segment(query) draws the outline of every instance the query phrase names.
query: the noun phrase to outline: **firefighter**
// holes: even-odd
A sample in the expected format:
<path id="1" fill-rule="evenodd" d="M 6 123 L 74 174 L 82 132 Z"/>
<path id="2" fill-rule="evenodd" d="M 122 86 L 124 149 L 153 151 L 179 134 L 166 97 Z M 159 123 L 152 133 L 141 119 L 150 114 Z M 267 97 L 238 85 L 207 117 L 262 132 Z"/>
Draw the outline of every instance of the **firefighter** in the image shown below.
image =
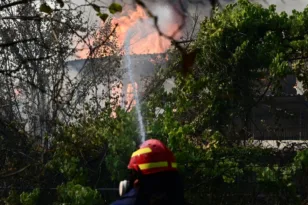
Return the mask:
<path id="1" fill-rule="evenodd" d="M 155 139 L 151 139 L 144 142 L 140 147 L 140 149 L 134 152 L 131 157 L 128 167 L 130 171 L 130 179 L 120 182 L 119 189 L 120 199 L 111 204 L 115 205 L 180 205 L 184 204 L 184 198 L 183 189 L 177 169 L 177 164 L 173 153 L 160 141 Z"/>

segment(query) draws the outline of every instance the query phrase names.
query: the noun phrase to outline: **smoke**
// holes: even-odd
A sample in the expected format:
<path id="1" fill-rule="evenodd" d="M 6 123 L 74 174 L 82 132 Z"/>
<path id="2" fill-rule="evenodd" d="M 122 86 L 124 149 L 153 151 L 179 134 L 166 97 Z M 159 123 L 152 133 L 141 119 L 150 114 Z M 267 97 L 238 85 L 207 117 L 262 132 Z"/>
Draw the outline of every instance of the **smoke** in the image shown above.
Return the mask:
<path id="1" fill-rule="evenodd" d="M 181 33 L 178 32 L 176 38 L 178 39 L 182 36 L 186 39 L 193 39 L 198 32 L 200 23 L 204 18 L 206 16 L 210 16 L 212 8 L 210 2 L 212 0 L 142 0 L 154 15 L 158 17 L 158 25 L 161 32 L 170 36 L 178 27 L 180 25 L 185 22 L 185 26 Z M 155 28 L 153 19 L 143 19 L 143 21 L 139 21 L 135 24 L 133 29 L 137 37 L 132 40 L 135 45 L 140 44 L 137 50 L 141 50 L 141 48 L 150 50 L 152 46 L 144 45 L 140 45 L 146 42 L 145 38 L 152 34 L 158 35 Z M 251 0 L 252 2 L 262 4 L 265 8 L 272 4 L 275 4 L 278 12 L 284 11 L 290 14 L 294 8 L 295 9 L 301 11 L 307 6 L 308 0 Z M 134 0 L 97 0 L 96 3 L 103 6 L 107 6 L 114 2 L 122 4 L 124 9 L 122 13 L 113 15 L 114 19 L 119 19 L 126 16 L 128 19 L 123 27 L 130 25 L 129 21 L 136 20 L 131 18 L 132 11 L 138 11 Z M 92 8 L 88 8 L 85 13 L 86 18 L 94 19 L 98 19 Z M 165 47 L 163 49 L 154 48 L 157 52 L 159 50 L 163 51 L 168 44 L 165 40 L 160 40 L 161 47 Z M 237 0 L 219 0 L 220 4 L 224 6 L 227 4 L 235 2 Z M 72 0 L 72 2 L 81 5 L 85 3 L 85 0 Z M 124 41 L 124 37 L 120 37 L 120 41 Z M 135 47 L 130 47 L 133 52 Z M 137 53 L 141 53 L 144 51 L 136 52 Z M 157 38 L 152 36 L 152 39 Z M 99 20 L 98 25 L 99 27 Z"/>
<path id="2" fill-rule="evenodd" d="M 280 0 L 268 0 L 269 4 L 275 4 L 277 7 L 277 11 L 280 12 L 284 11 L 290 14 L 294 9 L 299 11 L 303 11 L 306 6 L 307 8 L 308 2 L 308 0 L 284 0 L 286 1 Z M 264 3 L 262 4 L 266 6 Z"/>
<path id="3" fill-rule="evenodd" d="M 168 33 L 168 27 L 175 24 L 180 25 L 185 21 L 185 26 L 182 33 L 185 33 L 182 35 L 190 35 L 194 36 L 197 32 L 199 28 L 199 23 L 207 16 L 211 15 L 211 0 L 143 0 L 146 6 L 152 11 L 154 15 L 158 17 L 158 23 L 159 27 L 164 33 Z M 251 2 L 258 3 L 266 7 L 272 4 L 276 5 L 278 13 L 284 11 L 290 14 L 294 9 L 301 11 L 307 6 L 308 0 L 251 0 Z M 128 6 L 134 7 L 134 0 L 120 0 L 118 2 Z M 236 0 L 219 0 L 220 4 L 224 7 L 226 5 L 230 3 L 236 2 Z M 112 0 L 106 0 L 109 4 Z M 191 32 L 194 28 L 194 34 L 191 34 Z"/>
<path id="4" fill-rule="evenodd" d="M 179 7 L 179 5 L 185 5 L 186 9 L 181 11 L 186 12 L 186 24 L 184 33 L 186 33 L 186 39 L 189 34 L 194 38 L 197 33 L 199 29 L 200 22 L 206 17 L 210 16 L 212 8 L 210 2 L 212 0 L 158 0 L 155 2 L 167 2 L 174 5 L 175 7 Z M 251 0 L 251 2 L 257 3 L 262 5 L 263 7 L 267 8 L 272 4 L 276 5 L 277 12 L 285 11 L 290 15 L 294 9 L 299 11 L 303 11 L 308 4 L 308 0 Z M 225 5 L 236 2 L 236 0 L 220 0 L 219 2 L 223 8 Z M 192 34 L 191 32 L 194 28 L 194 33 Z"/>
<path id="5" fill-rule="evenodd" d="M 181 15 L 180 15 L 169 5 L 155 5 L 153 8 L 153 14 L 156 16 L 158 16 L 158 25 L 162 32 L 167 34 L 170 35 L 171 35 L 170 30 L 170 25 L 179 24 L 183 22 L 181 22 L 182 20 Z"/>
<path id="6" fill-rule="evenodd" d="M 140 6 L 133 8 L 130 6 L 124 6 L 124 10 L 121 15 L 115 17 L 112 22 L 115 24 L 118 24 L 117 30 L 118 42 L 120 47 L 124 45 L 125 38 L 129 31 L 132 36 L 130 40 L 130 52 L 136 54 L 160 53 L 164 53 L 169 48 L 171 43 L 169 39 L 159 35 L 156 26 L 157 24 L 159 31 L 165 35 L 174 37 L 177 40 L 180 36 L 179 27 L 182 22 L 184 22 L 184 18 L 176 12 L 174 10 L 170 5 L 164 5 L 152 4 L 150 9 L 153 15 L 158 16 L 156 23 L 153 18 L 149 17 L 146 11 Z"/>
<path id="7" fill-rule="evenodd" d="M 172 28 L 174 24 L 175 25 L 179 24 L 179 20 L 180 18 L 178 14 L 172 10 L 172 8 L 168 5 L 153 5 L 155 6 L 151 6 L 151 12 L 156 16 L 158 16 L 157 26 L 162 33 L 170 36 L 171 35 L 176 31 Z M 138 21 L 133 28 L 129 28 L 133 31 L 133 35 L 139 35 L 141 39 L 142 38 L 146 38 L 149 34 L 156 32 L 155 23 L 153 18 L 149 18 L 147 19 L 143 19 Z"/>
<path id="8" fill-rule="evenodd" d="M 199 15 L 206 16 L 210 14 L 211 7 L 210 0 L 142 0 L 150 9 L 154 8 L 158 6 L 167 6 L 172 7 L 179 13 L 184 14 L 191 15 L 197 12 Z M 252 2 L 259 3 L 266 7 L 267 7 L 271 4 L 276 4 L 278 12 L 285 11 L 289 14 L 294 9 L 301 11 L 307 6 L 308 0 L 251 0 Z M 96 0 L 97 4 L 106 6 L 114 2 L 118 2 L 125 6 L 129 6 L 134 7 L 134 0 Z M 220 0 L 219 2 L 223 5 L 230 3 L 235 2 L 235 0 Z M 85 4 L 85 0 L 72 0 L 72 2 L 78 5 Z M 163 11 L 158 13 L 163 16 Z M 86 11 L 89 12 L 89 10 Z"/>

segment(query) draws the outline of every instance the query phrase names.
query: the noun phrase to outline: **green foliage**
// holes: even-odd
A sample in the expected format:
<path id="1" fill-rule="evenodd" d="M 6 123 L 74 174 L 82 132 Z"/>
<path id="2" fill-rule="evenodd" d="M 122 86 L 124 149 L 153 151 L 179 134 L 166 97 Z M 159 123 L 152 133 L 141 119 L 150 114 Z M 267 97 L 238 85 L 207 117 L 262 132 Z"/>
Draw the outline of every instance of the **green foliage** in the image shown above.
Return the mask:
<path id="1" fill-rule="evenodd" d="M 121 110 L 117 110 L 117 118 L 110 118 L 110 111 L 102 112 L 97 118 L 83 117 L 73 125 L 63 129 L 57 143 L 57 149 L 54 155 L 52 163 L 54 163 L 53 167 L 61 165 L 60 172 L 67 174 L 67 177 L 74 175 L 79 170 L 75 168 L 78 166 L 80 160 L 86 155 L 94 158 L 100 154 L 104 154 L 102 159 L 106 164 L 111 173 L 114 178 L 121 179 L 121 170 L 125 170 L 126 165 L 131 153 L 132 153 L 136 146 L 135 142 L 137 134 L 137 129 L 135 120 L 133 115 Z M 114 171 L 114 166 L 116 166 L 119 171 Z"/>
<path id="2" fill-rule="evenodd" d="M 101 11 L 100 7 L 96 4 L 91 4 L 92 8 L 97 12 L 97 16 L 101 18 L 101 20 L 103 20 L 105 22 L 109 16 L 107 13 L 101 13 Z M 117 12 L 122 12 L 122 6 L 120 4 L 116 3 L 112 3 L 108 8 L 109 12 L 112 14 L 119 13 Z"/>
<path id="3" fill-rule="evenodd" d="M 197 58 L 197 62 L 195 70 L 199 73 L 190 82 L 185 84 L 185 88 L 191 90 L 194 95 L 201 92 L 206 88 L 207 92 L 203 94 L 196 104 L 199 108 L 204 107 L 200 105 L 205 103 L 205 110 L 200 110 L 202 117 L 200 126 L 210 127 L 225 133 L 229 128 L 230 122 L 235 118 L 245 122 L 247 114 L 249 114 L 254 105 L 263 96 L 262 87 L 268 86 L 261 83 L 261 79 L 265 79 L 269 82 L 273 83 L 278 82 L 291 71 L 288 65 L 289 57 L 295 52 L 289 48 L 291 43 L 290 41 L 286 40 L 286 33 L 282 33 L 291 26 L 288 18 L 284 13 L 280 14 L 276 13 L 274 5 L 267 9 L 244 0 L 236 3 L 228 5 L 222 12 L 217 12 L 213 18 L 205 20 L 199 33 L 198 39 L 194 46 L 201 51 Z"/>
<path id="4" fill-rule="evenodd" d="M 92 8 L 97 12 L 100 12 L 100 7 L 96 4 L 91 4 Z"/>
<path id="5" fill-rule="evenodd" d="M 299 168 L 304 168 L 304 169 L 308 167 L 308 150 L 306 149 L 302 151 L 300 151 L 298 152 L 295 158 L 295 166 Z"/>
<path id="6" fill-rule="evenodd" d="M 15 191 L 10 191 L 9 194 L 9 196 L 3 200 L 4 204 L 7 205 L 18 205 L 22 204 L 20 202 L 20 194 Z M 0 201 L 1 203 L 1 199 Z"/>
<path id="7" fill-rule="evenodd" d="M 59 194 L 59 204 L 83 205 L 97 205 L 102 204 L 102 201 L 100 193 L 96 190 L 94 190 L 89 187 L 85 187 L 81 185 L 72 183 L 73 182 L 69 182 L 69 183 L 62 185 L 57 188 L 57 190 Z"/>
<path id="8" fill-rule="evenodd" d="M 180 54 L 173 50 L 169 57 L 169 72 L 163 78 L 159 72 L 156 77 L 163 82 L 167 79 L 173 77 L 175 86 L 169 93 L 164 90 L 163 86 L 157 87 L 147 100 L 145 110 L 148 123 L 148 135 L 160 138 L 175 152 L 180 169 L 185 177 L 185 182 L 187 186 L 186 197 L 192 204 L 200 204 L 206 201 L 210 204 L 299 204 L 306 192 L 301 192 L 301 198 L 298 190 L 300 186 L 306 186 L 297 177 L 305 175 L 306 151 L 298 152 L 296 158 L 292 153 L 250 146 L 245 147 L 239 146 L 238 140 L 248 139 L 250 118 L 252 109 L 260 103 L 268 90 L 279 95 L 280 81 L 289 74 L 304 76 L 303 62 L 296 61 L 296 66 L 290 66 L 293 62 L 307 51 L 305 44 L 306 33 L 308 28 L 303 20 L 308 10 L 301 12 L 294 12 L 289 16 L 284 12 L 278 14 L 272 5 L 268 9 L 245 0 L 240 0 L 233 4 L 228 5 L 221 11 L 216 10 L 213 18 L 206 18 L 202 24 L 196 42 L 188 49 L 197 50 L 196 62 L 191 74 L 185 77 L 175 71 L 181 64 Z M 263 193 L 265 201 L 258 199 Z"/>
<path id="9" fill-rule="evenodd" d="M 304 64 L 298 57 L 307 53 L 308 9 L 301 12 L 294 11 L 289 17 L 285 12 L 277 13 L 273 5 L 267 9 L 246 0 L 240 0 L 236 3 L 231 4 L 221 11 L 216 10 L 213 18 L 205 19 L 201 26 L 197 41 L 189 48 L 198 50 L 195 66 L 191 75 L 185 78 L 175 71 L 181 61 L 177 52 L 172 52 L 169 57 L 170 69 L 159 72 L 156 77 L 162 82 L 171 77 L 175 78 L 175 86 L 169 94 L 162 86 L 156 86 L 142 106 L 145 119 L 148 138 L 159 138 L 175 153 L 186 187 L 186 199 L 192 204 L 203 204 L 205 200 L 209 204 L 299 204 L 308 193 L 300 187 L 307 187 L 306 179 L 308 163 L 308 150 L 290 152 L 236 144 L 238 140 L 247 137 L 249 115 L 253 107 L 261 101 L 266 91 L 279 92 L 279 81 L 290 73 L 294 73 L 303 80 L 308 79 Z M 40 149 L 31 147 L 29 158 L 39 159 L 43 158 L 37 181 L 44 185 L 58 187 L 54 196 L 47 191 L 36 189 L 30 193 L 21 193 L 12 192 L 5 200 L 5 204 L 34 204 L 44 196 L 53 204 L 102 204 L 103 200 L 109 202 L 113 199 L 104 199 L 96 189 L 98 187 L 116 187 L 119 181 L 126 178 L 127 166 L 130 156 L 139 143 L 137 122 L 135 111 L 128 113 L 120 109 L 115 110 L 117 117 L 112 119 L 110 103 L 106 103 L 106 107 L 98 111 L 90 105 L 85 105 L 82 110 L 76 110 L 74 121 L 67 125 L 57 125 L 57 131 L 52 138 L 50 149 L 43 153 Z M 104 22 L 108 18 L 108 14 L 101 13 L 100 7 L 95 4 L 90 4 Z M 108 9 L 111 14 L 122 11 L 122 7 L 114 2 Z M 53 11 L 47 4 L 40 10 L 49 14 Z M 16 166 L 18 160 L 11 160 L 9 168 L 5 172 Z M 256 202 L 262 194 L 265 201 Z M 240 122 L 241 126 L 235 126 L 236 122 Z M 20 176 L 27 179 L 28 174 Z M 1 143 L 0 148 L 5 150 Z M 61 1 L 56 1 L 62 6 Z M 157 112 L 159 108 L 162 112 Z"/>
<path id="10" fill-rule="evenodd" d="M 117 13 L 118 12 L 122 12 L 122 6 L 120 4 L 116 3 L 112 3 L 109 7 L 110 8 L 108 8 L 110 13 L 113 14 Z"/>
<path id="11" fill-rule="evenodd" d="M 166 119 L 172 115 L 170 123 L 190 126 L 194 136 L 202 136 L 210 130 L 211 134 L 218 132 L 233 143 L 239 139 L 248 138 L 250 120 L 252 109 L 260 103 L 268 92 L 279 94 L 281 80 L 289 74 L 295 74 L 302 79 L 306 71 L 296 59 L 301 59 L 307 49 L 305 45 L 308 26 L 305 22 L 308 9 L 302 12 L 294 12 L 289 17 L 285 12 L 277 13 L 274 5 L 264 9 L 261 5 L 251 3 L 247 0 L 242 0 L 228 5 L 221 11 L 217 10 L 212 18 L 207 18 L 203 21 L 196 42 L 189 48 L 197 51 L 196 63 L 190 76 L 184 77 L 176 72 L 170 72 L 168 77 L 175 77 L 175 87 L 171 94 L 157 89 L 148 103 L 149 109 L 153 111 L 156 106 L 165 111 L 154 121 L 161 121 L 163 128 L 168 127 Z M 180 61 L 178 53 L 174 52 L 170 70 L 177 70 Z M 297 62 L 298 68 L 294 69 L 290 62 Z M 161 99 L 163 103 L 156 100 Z M 171 111 L 176 108 L 176 112 Z"/>
<path id="12" fill-rule="evenodd" d="M 80 183 L 85 185 L 86 181 L 87 174 L 83 167 L 80 167 L 79 161 L 80 162 L 79 158 L 78 158 L 65 150 L 61 150 L 64 148 L 65 149 L 69 149 L 69 147 L 61 146 L 59 142 L 59 147 L 56 151 L 54 155 L 52 160 L 47 164 L 47 167 L 53 170 L 56 170 L 63 174 L 66 179 L 75 183 Z"/>
<path id="13" fill-rule="evenodd" d="M 50 15 L 53 11 L 53 10 L 47 3 L 43 3 L 42 5 L 41 3 L 40 10 L 40 11 L 46 13 Z"/>
<path id="14" fill-rule="evenodd" d="M 96 189 L 96 187 L 116 187 L 119 181 L 127 177 L 127 166 L 131 153 L 136 150 L 137 138 L 137 122 L 134 111 L 129 113 L 119 109 L 115 110 L 117 117 L 113 118 L 110 116 L 112 108 L 105 108 L 99 115 L 89 104 L 82 114 L 77 111 L 75 122 L 68 125 L 59 126 L 58 133 L 53 138 L 49 153 L 46 154 L 46 165 L 36 168 L 40 170 L 38 179 L 45 181 L 39 184 L 43 187 L 47 185 L 47 190 L 42 189 L 36 189 L 32 192 L 28 193 L 24 193 L 12 192 L 3 202 L 8 205 L 29 204 L 73 204 L 77 205 L 88 204 L 103 204 L 103 200 L 101 194 Z M 112 196 L 104 198 L 104 203 L 108 203 L 116 198 L 114 193 Z M 57 187 L 57 191 L 48 190 L 51 187 Z M 42 154 L 38 151 L 32 151 L 38 154 Z"/>
<path id="15" fill-rule="evenodd" d="M 48 170 L 61 173 L 68 183 L 58 187 L 57 191 L 59 195 L 59 203 L 66 203 L 70 202 L 74 204 L 101 204 L 100 193 L 87 186 L 93 184 L 106 186 L 106 184 L 119 181 L 126 177 L 127 171 L 127 164 L 131 154 L 136 148 L 136 139 L 137 133 L 136 120 L 133 113 L 127 113 L 121 109 L 116 110 L 117 118 L 110 118 L 111 109 L 107 108 L 96 117 L 92 114 L 95 110 L 88 106 L 85 113 L 79 114 L 76 122 L 67 127 L 63 127 L 58 136 L 54 142 L 54 153 L 47 165 Z M 89 168 L 90 163 L 95 164 L 97 170 L 93 170 L 93 165 Z"/>
<path id="16" fill-rule="evenodd" d="M 40 191 L 39 189 L 34 189 L 33 191 L 29 193 L 23 192 L 20 196 L 20 201 L 22 205 L 33 205 L 38 204 L 37 202 L 39 197 Z"/>
<path id="17" fill-rule="evenodd" d="M 102 13 L 101 10 L 100 6 L 94 3 L 90 3 L 89 6 L 90 6 L 96 11 L 96 15 L 102 20 L 105 22 L 109 16 L 107 13 Z M 116 3 L 113 3 L 109 5 L 108 10 L 111 14 L 119 13 L 122 12 L 122 7 L 120 4 Z M 42 12 L 50 15 L 52 14 L 54 10 L 50 5 L 45 2 L 41 4 L 39 9 L 41 13 Z M 65 5 L 65 4 L 63 0 L 56 0 L 56 2 L 62 9 Z"/>
<path id="18" fill-rule="evenodd" d="M 108 14 L 104 13 L 97 13 L 97 17 L 98 15 L 101 19 L 102 20 L 105 22 L 109 16 Z"/>

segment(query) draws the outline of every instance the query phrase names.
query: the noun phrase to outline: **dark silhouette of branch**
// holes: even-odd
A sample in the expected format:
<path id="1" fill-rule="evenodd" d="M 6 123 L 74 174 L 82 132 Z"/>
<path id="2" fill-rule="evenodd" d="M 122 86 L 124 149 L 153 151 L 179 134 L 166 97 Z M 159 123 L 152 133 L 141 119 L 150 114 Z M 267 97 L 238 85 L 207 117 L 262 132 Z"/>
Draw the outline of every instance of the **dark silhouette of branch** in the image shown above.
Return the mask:
<path id="1" fill-rule="evenodd" d="M 270 80 L 264 92 L 263 93 L 256 102 L 252 105 L 250 109 L 251 109 L 256 106 L 262 101 L 269 89 L 272 84 L 272 81 Z"/>
<path id="2" fill-rule="evenodd" d="M 186 21 L 185 20 L 186 17 L 181 13 L 178 14 L 182 17 L 182 21 L 181 23 L 178 27 L 171 35 L 166 34 L 160 30 L 158 23 L 158 16 L 155 16 L 152 12 L 145 4 L 142 0 L 135 0 L 135 2 L 143 8 L 148 14 L 148 15 L 154 19 L 154 25 L 159 35 L 164 37 L 172 42 L 172 43 L 180 52 L 182 56 L 182 72 L 185 76 L 189 73 L 191 72 L 193 64 L 194 64 L 197 52 L 196 50 L 191 51 L 187 51 L 187 49 L 181 46 L 179 41 L 175 39 L 175 35 L 179 33 L 185 26 Z"/>
<path id="3" fill-rule="evenodd" d="M 25 62 L 23 63 L 28 62 L 37 61 L 49 59 L 53 56 L 50 55 L 48 56 L 44 56 L 36 58 L 27 58 L 22 60 L 22 62 Z"/>
<path id="4" fill-rule="evenodd" d="M 133 104 L 134 99 L 132 99 L 129 104 L 126 110 L 127 113 L 131 108 L 132 102 Z"/>
<path id="5" fill-rule="evenodd" d="M 9 75 L 10 75 L 17 72 L 21 70 L 23 64 L 27 63 L 28 62 L 39 61 L 49 59 L 53 56 L 44 56 L 42 57 L 34 58 L 30 58 L 22 59 L 21 62 L 22 62 L 17 68 L 10 70 L 0 70 L 0 74 Z"/>
<path id="6" fill-rule="evenodd" d="M 178 41 L 178 44 L 190 43 L 195 41 L 195 39 L 190 39 L 192 40 L 188 40 Z"/>
<path id="7" fill-rule="evenodd" d="M 42 20 L 42 17 L 38 16 L 4 16 L 6 17 L 2 17 L 1 20 Z"/>
<path id="8" fill-rule="evenodd" d="M 78 74 L 82 73 L 82 72 L 87 64 L 88 62 L 91 58 L 95 52 L 95 51 L 101 47 L 106 44 L 106 43 L 114 33 L 115 32 L 117 27 L 118 27 L 118 24 L 115 25 L 115 26 L 105 39 L 93 48 L 90 44 L 89 49 L 90 51 L 88 57 L 83 64 L 82 68 L 79 70 Z M 70 99 L 69 97 L 68 101 L 71 101 L 74 95 L 80 86 L 81 82 L 80 82 L 75 86 L 74 87 L 71 92 Z M 78 76 L 74 77 L 77 78 L 77 77 Z"/>
<path id="9" fill-rule="evenodd" d="M 19 43 L 21 43 L 28 42 L 37 40 L 37 38 L 29 38 L 31 39 L 26 39 L 18 40 L 10 42 L 4 43 L 0 43 L 0 48 L 3 47 L 1 48 L 8 47 L 18 44 Z"/>
<path id="10" fill-rule="evenodd" d="M 31 166 L 32 165 L 26 165 L 28 166 L 24 167 L 23 168 L 11 173 L 4 174 L 0 175 L 0 178 L 4 178 L 12 176 L 18 174 L 22 172 Z"/>
<path id="11" fill-rule="evenodd" d="M 0 6 L 0 11 L 6 8 L 10 8 L 10 7 L 22 4 L 28 3 L 32 1 L 33 0 L 18 0 L 20 1 L 16 1 L 11 3 L 5 4 Z"/>
<path id="12" fill-rule="evenodd" d="M 28 80 L 26 80 L 21 77 L 13 76 L 13 73 L 9 73 L 3 72 L 0 71 L 0 74 L 13 78 L 20 80 L 22 82 L 24 82 L 28 84 L 35 89 L 37 89 L 43 93 L 45 94 L 47 93 L 46 90 L 40 87 L 34 83 Z"/>

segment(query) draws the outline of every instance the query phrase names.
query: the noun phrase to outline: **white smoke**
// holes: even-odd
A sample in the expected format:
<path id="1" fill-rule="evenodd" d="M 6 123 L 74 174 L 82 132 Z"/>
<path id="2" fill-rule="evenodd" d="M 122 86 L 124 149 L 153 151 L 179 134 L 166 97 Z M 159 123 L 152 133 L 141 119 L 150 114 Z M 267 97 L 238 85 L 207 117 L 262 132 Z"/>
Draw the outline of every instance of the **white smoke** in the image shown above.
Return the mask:
<path id="1" fill-rule="evenodd" d="M 175 21 L 178 19 L 178 15 L 170 6 L 170 5 L 165 4 L 167 5 L 161 4 L 163 5 L 156 5 L 153 7 L 153 11 L 152 11 L 155 16 L 158 16 L 158 22 L 157 22 L 159 27 L 162 32 L 167 33 L 169 30 L 170 26 L 175 24 L 180 23 Z"/>
<path id="2" fill-rule="evenodd" d="M 158 18 L 158 24 L 161 29 L 166 32 L 169 25 L 174 24 L 175 20 L 179 24 L 182 19 L 180 17 L 185 14 L 187 18 L 186 30 L 190 30 L 193 23 L 193 16 L 198 16 L 199 22 L 203 20 L 205 16 L 209 16 L 211 11 L 210 0 L 142 0 L 146 5 Z M 258 3 L 266 7 L 272 4 L 276 5 L 278 12 L 284 11 L 290 14 L 294 10 L 302 11 L 308 4 L 308 0 L 250 0 L 253 2 Z M 135 7 L 134 0 L 96 0 L 95 2 L 99 5 L 105 6 L 106 7 L 112 3 L 117 2 L 127 7 L 128 6 Z M 99 20 L 92 8 L 86 8 L 84 14 L 85 18 L 89 18 L 90 21 Z M 71 1 L 77 5 L 82 5 L 86 3 L 85 0 L 73 0 Z M 236 1 L 234 0 L 220 0 L 221 5 L 225 5 L 231 3 Z M 116 17 L 122 14 L 116 14 L 115 17 Z"/>
<path id="3" fill-rule="evenodd" d="M 167 33 L 170 29 L 171 25 L 177 24 L 176 19 L 176 15 L 169 5 L 155 5 L 151 7 L 151 11 L 154 15 L 159 17 L 157 23 L 159 30 L 163 33 L 167 35 L 171 35 Z M 141 19 L 135 24 L 133 28 L 131 28 L 132 36 L 133 36 L 135 41 L 137 41 L 147 37 L 149 35 L 157 31 L 155 27 L 155 24 L 154 19 L 150 18 L 148 19 Z M 137 42 L 131 42 L 134 43 L 139 43 Z"/>

